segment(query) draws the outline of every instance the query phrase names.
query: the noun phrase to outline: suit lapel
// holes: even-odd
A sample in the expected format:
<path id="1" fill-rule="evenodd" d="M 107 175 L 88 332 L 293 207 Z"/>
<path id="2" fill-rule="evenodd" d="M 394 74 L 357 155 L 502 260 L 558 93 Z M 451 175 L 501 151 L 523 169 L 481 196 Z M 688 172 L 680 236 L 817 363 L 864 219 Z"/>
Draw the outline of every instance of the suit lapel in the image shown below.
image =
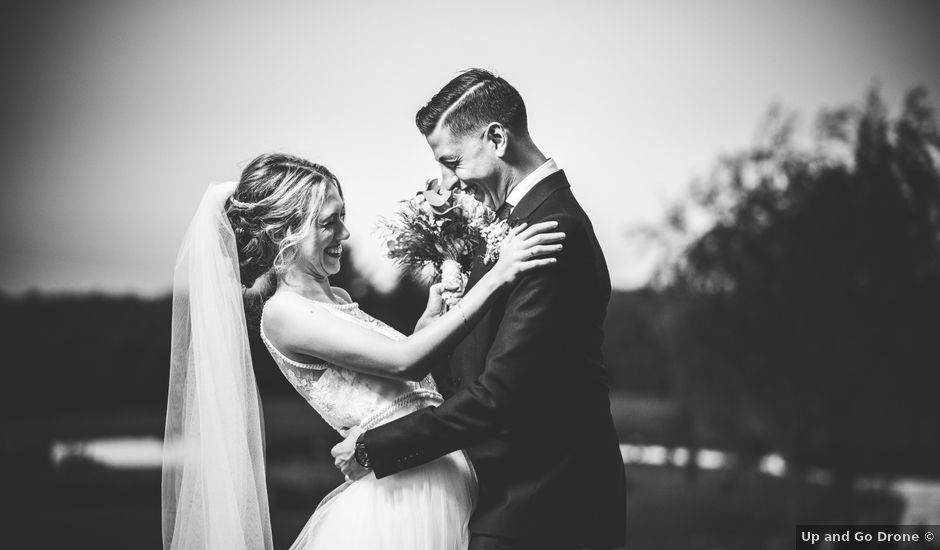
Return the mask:
<path id="1" fill-rule="evenodd" d="M 515 226 L 527 219 L 535 209 L 557 190 L 570 187 L 563 170 L 558 170 L 536 184 L 520 201 L 512 211 L 507 220 L 510 226 Z M 482 261 L 482 254 L 477 254 L 471 267 L 466 288 L 467 292 L 488 272 L 492 265 L 484 265 Z"/>
<path id="2" fill-rule="evenodd" d="M 509 217 L 508 222 L 512 227 L 526 220 L 532 213 L 539 206 L 550 196 L 560 189 L 571 187 L 565 175 L 563 170 L 558 170 L 539 182 L 527 193 L 523 197 L 518 204 L 513 209 Z"/>
<path id="3" fill-rule="evenodd" d="M 492 333 L 493 313 L 491 307 L 475 325 L 469 334 L 459 343 L 450 363 L 450 368 L 454 389 L 458 390 L 467 382 L 475 380 L 482 370 L 487 352 L 491 343 Z M 506 221 L 513 227 L 530 216 L 550 195 L 559 190 L 570 186 L 563 172 L 559 170 L 536 184 L 520 201 Z M 478 253 L 475 257 L 469 274 L 466 289 L 467 293 L 491 269 L 493 264 L 485 265 L 482 259 L 484 254 Z M 496 316 L 497 320 L 503 316 L 501 312 Z"/>
<path id="4" fill-rule="evenodd" d="M 484 265 L 482 261 L 483 253 L 477 253 L 471 266 L 470 272 L 468 276 L 468 281 L 466 287 L 466 291 L 468 291 L 482 278 L 492 265 Z"/>

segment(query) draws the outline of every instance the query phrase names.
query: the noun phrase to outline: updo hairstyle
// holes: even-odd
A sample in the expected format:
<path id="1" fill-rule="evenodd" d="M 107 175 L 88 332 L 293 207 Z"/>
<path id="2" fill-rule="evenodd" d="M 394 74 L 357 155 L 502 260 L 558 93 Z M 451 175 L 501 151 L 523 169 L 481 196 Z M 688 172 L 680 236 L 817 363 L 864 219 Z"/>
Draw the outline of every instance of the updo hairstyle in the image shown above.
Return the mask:
<path id="1" fill-rule="evenodd" d="M 325 167 L 292 155 L 272 153 L 258 156 L 246 166 L 234 193 L 226 202 L 225 211 L 235 234 L 242 285 L 251 288 L 259 277 L 268 274 L 276 278 L 289 266 L 296 256 L 299 244 L 308 236 L 320 208 L 329 185 L 334 185 L 342 198 L 342 190 L 336 177 Z"/>

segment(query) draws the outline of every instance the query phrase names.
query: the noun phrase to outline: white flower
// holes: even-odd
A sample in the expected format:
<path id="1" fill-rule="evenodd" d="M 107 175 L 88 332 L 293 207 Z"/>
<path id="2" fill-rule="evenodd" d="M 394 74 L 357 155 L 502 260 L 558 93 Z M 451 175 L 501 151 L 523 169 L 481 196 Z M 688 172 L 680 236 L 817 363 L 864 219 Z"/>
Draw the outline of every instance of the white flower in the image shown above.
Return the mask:
<path id="1" fill-rule="evenodd" d="M 471 195 L 464 193 L 455 194 L 455 205 L 460 207 L 465 218 L 471 220 L 477 219 L 482 217 L 486 208 L 484 204 L 478 201 Z"/>
<path id="2" fill-rule="evenodd" d="M 437 277 L 438 273 L 437 269 L 433 262 L 427 261 L 423 266 L 421 270 L 420 275 L 425 281 L 433 281 Z"/>
<path id="3" fill-rule="evenodd" d="M 508 224 L 505 220 L 498 220 L 487 225 L 481 229 L 481 233 L 486 241 L 486 249 L 483 260 L 485 265 L 497 260 L 499 256 L 499 251 L 502 243 L 508 234 L 510 228 Z"/>

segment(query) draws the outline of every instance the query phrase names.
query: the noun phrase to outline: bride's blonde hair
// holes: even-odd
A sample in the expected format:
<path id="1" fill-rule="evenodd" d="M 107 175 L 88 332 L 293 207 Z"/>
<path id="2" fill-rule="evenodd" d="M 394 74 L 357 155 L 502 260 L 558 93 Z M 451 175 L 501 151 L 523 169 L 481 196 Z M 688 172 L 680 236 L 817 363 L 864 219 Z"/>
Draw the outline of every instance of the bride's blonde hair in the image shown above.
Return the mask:
<path id="1" fill-rule="evenodd" d="M 285 154 L 272 153 L 258 156 L 246 166 L 234 193 L 226 203 L 225 211 L 236 237 L 241 281 L 245 287 L 252 287 L 258 278 L 267 274 L 274 278 L 285 270 L 296 258 L 299 244 L 307 238 L 321 207 L 328 187 L 334 185 L 342 198 L 342 189 L 337 179 L 327 168 L 299 157 Z"/>

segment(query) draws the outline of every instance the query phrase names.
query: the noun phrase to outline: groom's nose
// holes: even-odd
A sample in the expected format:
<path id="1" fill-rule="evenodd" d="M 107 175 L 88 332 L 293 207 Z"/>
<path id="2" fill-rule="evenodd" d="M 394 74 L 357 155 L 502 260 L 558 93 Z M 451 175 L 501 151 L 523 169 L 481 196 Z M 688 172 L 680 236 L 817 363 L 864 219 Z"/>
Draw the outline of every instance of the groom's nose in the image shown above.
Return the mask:
<path id="1" fill-rule="evenodd" d="M 442 169 L 441 187 L 449 191 L 456 187 L 463 187 L 460 185 L 460 181 L 452 170 L 446 168 Z"/>

